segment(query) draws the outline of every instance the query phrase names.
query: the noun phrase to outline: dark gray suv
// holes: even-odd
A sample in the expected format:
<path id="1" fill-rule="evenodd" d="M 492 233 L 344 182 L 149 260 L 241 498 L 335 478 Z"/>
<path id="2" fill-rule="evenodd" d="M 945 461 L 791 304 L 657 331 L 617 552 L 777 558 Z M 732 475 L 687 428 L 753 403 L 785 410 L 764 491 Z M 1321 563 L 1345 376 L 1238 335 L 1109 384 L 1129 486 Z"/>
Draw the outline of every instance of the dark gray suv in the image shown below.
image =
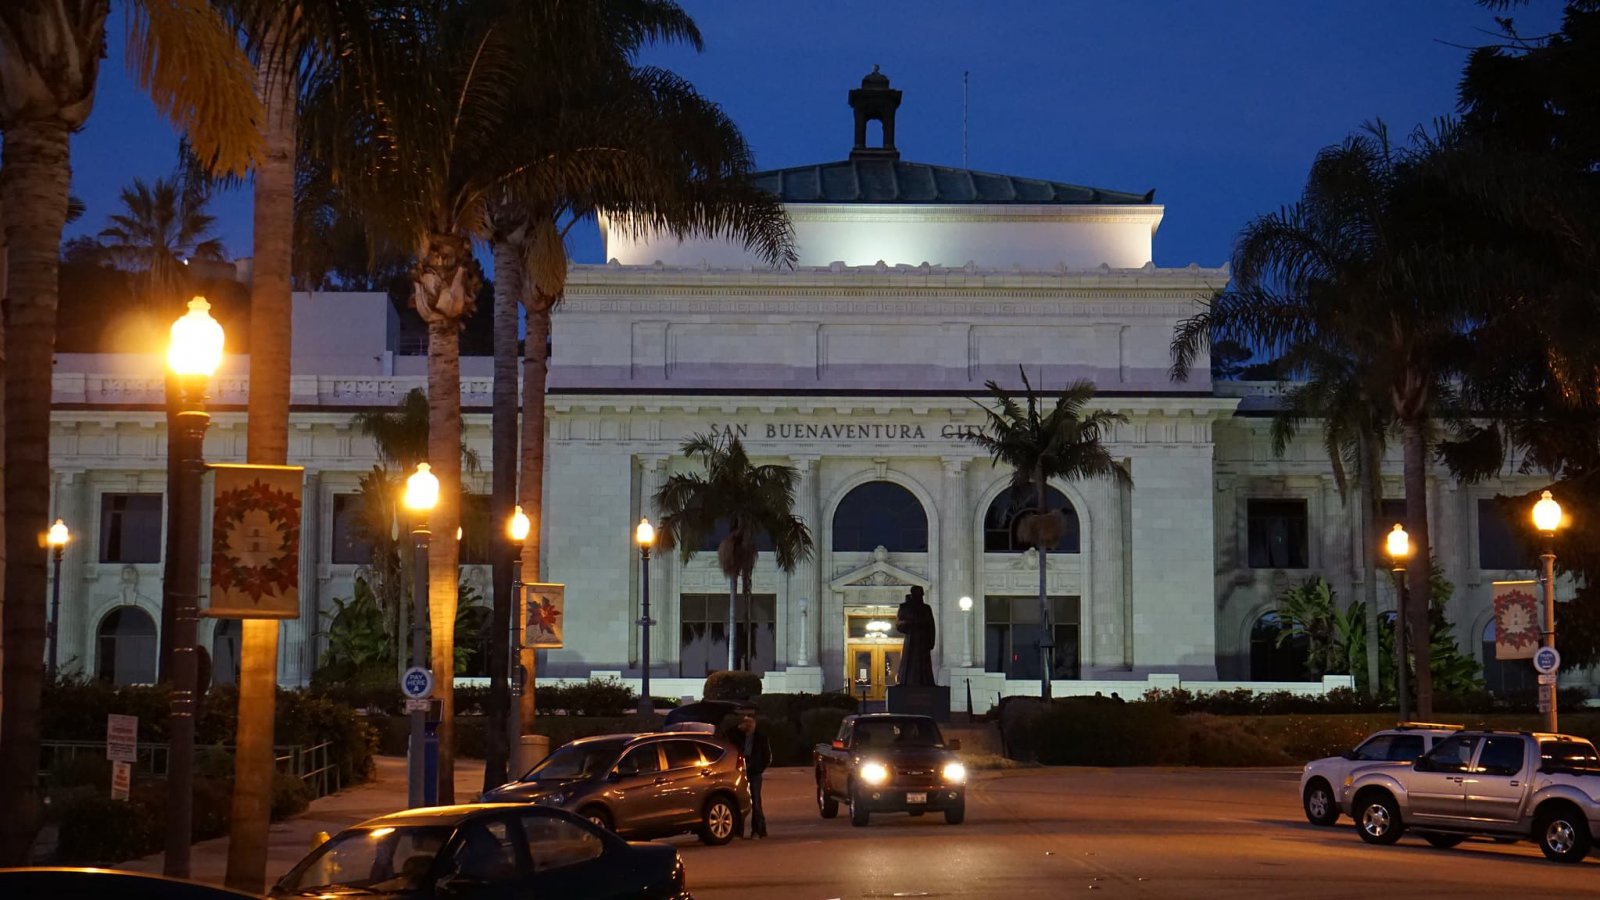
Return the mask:
<path id="1" fill-rule="evenodd" d="M 749 788 L 739 751 L 715 736 L 702 734 L 656 733 L 635 735 L 610 735 L 579 739 L 561 746 L 519 779 L 484 793 L 482 802 L 533 802 L 569 810 L 623 836 L 644 837 L 694 831 L 706 844 L 725 844 L 739 832 L 751 806 Z"/>

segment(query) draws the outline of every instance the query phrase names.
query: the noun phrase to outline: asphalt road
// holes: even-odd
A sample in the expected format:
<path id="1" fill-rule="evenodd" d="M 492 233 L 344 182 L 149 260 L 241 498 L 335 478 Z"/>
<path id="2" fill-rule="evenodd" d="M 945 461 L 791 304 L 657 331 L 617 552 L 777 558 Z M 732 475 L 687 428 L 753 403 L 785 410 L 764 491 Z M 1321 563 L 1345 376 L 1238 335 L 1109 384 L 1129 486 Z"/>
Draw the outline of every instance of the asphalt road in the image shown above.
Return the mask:
<path id="1" fill-rule="evenodd" d="M 1600 896 L 1600 857 L 1572 867 L 1549 863 L 1531 843 L 1505 845 L 1475 840 L 1442 852 L 1409 835 L 1393 848 L 1363 844 L 1346 818 L 1332 829 L 1306 824 L 1297 803 L 1297 773 L 1282 770 L 1042 769 L 978 774 L 969 790 L 966 824 L 947 826 L 941 816 L 881 815 L 865 828 L 851 827 L 846 809 L 834 820 L 822 820 L 816 812 L 809 769 L 771 770 L 765 787 L 771 838 L 705 848 L 689 837 L 672 840 L 685 859 L 690 888 L 696 898 L 1086 897 L 1269 898 L 1417 897 L 1481 898 Z"/>

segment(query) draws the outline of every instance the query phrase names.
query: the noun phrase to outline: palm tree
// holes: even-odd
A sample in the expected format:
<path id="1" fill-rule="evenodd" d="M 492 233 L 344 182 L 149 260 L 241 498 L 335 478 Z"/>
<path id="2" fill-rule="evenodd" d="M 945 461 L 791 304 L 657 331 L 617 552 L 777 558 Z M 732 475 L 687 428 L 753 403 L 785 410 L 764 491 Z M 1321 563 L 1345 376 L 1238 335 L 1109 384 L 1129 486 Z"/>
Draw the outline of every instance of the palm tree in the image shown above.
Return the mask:
<path id="1" fill-rule="evenodd" d="M 1409 596 L 1428 599 L 1431 547 L 1426 505 L 1427 469 L 1432 457 L 1436 412 L 1451 396 L 1451 379 L 1468 367 L 1481 350 L 1474 338 L 1486 323 L 1507 315 L 1506 298 L 1521 296 L 1518 282 L 1526 272 L 1503 245 L 1504 232 L 1483 215 L 1482 205 L 1459 191 L 1460 171 L 1470 169 L 1477 149 L 1456 130 L 1443 125 L 1434 136 L 1417 131 L 1408 147 L 1394 147 L 1381 122 L 1318 154 L 1301 200 L 1282 215 L 1290 226 L 1271 234 L 1269 244 L 1249 257 L 1262 267 L 1235 271 L 1236 284 L 1175 329 L 1173 376 L 1183 377 L 1207 341 L 1236 340 L 1269 353 L 1343 357 L 1356 361 L 1402 434 L 1407 527 L 1412 539 L 1414 562 L 1407 568 Z M 1433 712 L 1429 642 L 1414 640 L 1417 710 L 1424 719 Z M 1429 604 L 1419 601 L 1407 611 L 1411 635 L 1429 634 Z"/>
<path id="2" fill-rule="evenodd" d="M 752 465 L 739 439 L 696 435 L 682 443 L 683 455 L 700 462 L 706 473 L 673 473 L 653 498 L 661 514 L 659 537 L 663 549 L 678 548 L 682 561 L 689 562 L 709 538 L 726 529 L 717 551 L 720 569 L 730 580 L 729 628 L 738 668 L 748 667 L 751 659 L 749 620 L 743 628 L 736 628 L 734 584 L 742 583 L 746 616 L 750 616 L 754 569 L 763 541 L 771 544 L 779 568 L 787 574 L 814 553 L 813 539 L 805 523 L 793 513 L 794 495 L 799 476 L 795 468 L 781 465 Z"/>
<path id="3" fill-rule="evenodd" d="M 38 792 L 33 774 L 38 754 L 38 711 L 46 586 L 46 552 L 36 536 L 49 514 L 49 426 L 58 265 L 70 177 L 70 134 L 82 127 L 92 110 L 111 0 L 38 0 L 0 7 L 0 132 L 4 133 L 0 206 L 5 217 L 10 307 L 6 325 L 5 428 L 7 533 L 4 622 L 4 707 L 0 711 L 0 789 L 12 814 L 0 819 L 0 866 L 25 863 L 38 821 Z M 242 172 L 258 157 L 258 107 L 247 62 L 231 29 L 205 0 L 124 0 L 130 24 L 127 45 L 128 62 L 140 84 L 215 170 Z"/>
<path id="4" fill-rule="evenodd" d="M 1126 423 L 1126 416 L 1106 410 L 1084 411 L 1095 394 L 1093 383 L 1077 380 L 1056 397 L 1054 406 L 1045 412 L 1042 398 L 1033 388 L 1025 372 L 1019 367 L 1023 388 L 1021 399 L 992 380 L 985 382 L 996 407 L 981 406 L 987 419 L 983 430 L 963 434 L 964 439 L 989 451 L 993 465 L 1004 463 L 1012 468 L 1011 497 L 1033 497 L 1032 513 L 1019 525 L 1019 536 L 1037 549 L 1039 575 L 1041 696 L 1049 701 L 1051 694 L 1053 627 L 1047 587 L 1047 550 L 1061 540 L 1064 524 L 1060 511 L 1049 508 L 1047 485 L 1052 478 L 1069 480 L 1108 477 L 1121 486 L 1132 486 L 1131 477 L 1113 458 L 1101 441 L 1111 425 Z"/>

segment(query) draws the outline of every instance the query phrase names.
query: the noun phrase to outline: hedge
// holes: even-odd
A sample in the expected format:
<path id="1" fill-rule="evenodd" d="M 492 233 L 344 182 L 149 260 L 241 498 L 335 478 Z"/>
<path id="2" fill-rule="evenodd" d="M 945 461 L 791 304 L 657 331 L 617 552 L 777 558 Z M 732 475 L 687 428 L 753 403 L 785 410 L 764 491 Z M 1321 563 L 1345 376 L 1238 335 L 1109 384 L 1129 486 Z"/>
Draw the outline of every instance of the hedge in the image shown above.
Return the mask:
<path id="1" fill-rule="evenodd" d="M 703 700 L 748 700 L 761 695 L 763 686 L 760 675 L 753 672 L 734 670 L 726 670 L 713 673 L 706 678 L 703 689 Z"/>

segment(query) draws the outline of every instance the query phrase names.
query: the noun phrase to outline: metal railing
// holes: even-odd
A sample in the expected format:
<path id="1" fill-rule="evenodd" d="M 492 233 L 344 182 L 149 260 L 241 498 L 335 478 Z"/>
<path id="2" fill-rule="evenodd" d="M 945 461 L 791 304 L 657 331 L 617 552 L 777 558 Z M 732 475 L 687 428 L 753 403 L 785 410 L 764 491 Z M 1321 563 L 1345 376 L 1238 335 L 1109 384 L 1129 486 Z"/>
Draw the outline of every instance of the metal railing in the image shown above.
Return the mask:
<path id="1" fill-rule="evenodd" d="M 309 747 L 282 745 L 274 747 L 274 759 L 277 770 L 301 779 L 310 787 L 314 798 L 327 796 L 342 789 L 342 777 L 338 766 L 332 756 L 332 741 L 326 741 Z M 54 770 L 80 757 L 96 760 L 109 766 L 105 759 L 106 745 L 104 741 L 47 741 L 41 742 L 38 774 L 42 784 L 48 784 Z M 168 744 L 142 741 L 136 744 L 136 759 L 132 767 L 135 777 L 166 777 L 169 758 Z M 232 745 L 204 745 L 195 747 L 197 759 L 213 752 L 232 755 Z"/>

